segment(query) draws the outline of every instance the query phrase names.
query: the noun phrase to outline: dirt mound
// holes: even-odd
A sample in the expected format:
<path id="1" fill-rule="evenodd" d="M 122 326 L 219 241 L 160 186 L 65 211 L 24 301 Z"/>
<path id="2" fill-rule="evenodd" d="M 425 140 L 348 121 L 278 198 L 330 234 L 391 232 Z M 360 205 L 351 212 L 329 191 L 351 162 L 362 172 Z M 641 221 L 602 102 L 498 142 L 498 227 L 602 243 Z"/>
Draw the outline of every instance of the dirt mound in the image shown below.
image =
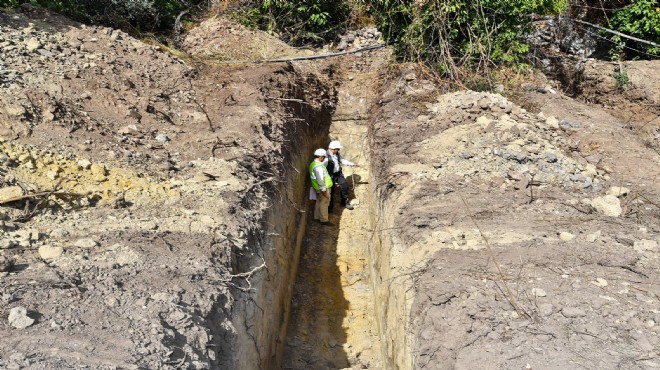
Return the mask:
<path id="1" fill-rule="evenodd" d="M 660 340 L 657 328 L 658 288 L 655 283 L 660 273 L 656 262 L 660 237 L 660 189 L 652 178 L 658 178 L 658 156 L 613 117 L 558 95 L 554 100 L 538 92 L 534 97 L 547 115 L 529 113 L 495 94 L 464 92 L 434 96 L 429 81 L 418 80 L 411 71 L 405 71 L 385 89 L 372 131 L 372 151 L 389 155 L 374 156 L 379 173 L 374 178 L 381 201 L 379 230 L 386 230 L 374 253 L 380 265 L 377 281 L 384 282 L 376 295 L 388 298 L 378 303 L 390 342 L 387 349 L 390 366 L 436 369 L 453 368 L 571 368 L 576 363 L 595 368 L 641 368 L 657 366 L 653 353 Z M 392 313 L 393 304 L 401 309 Z"/>
<path id="2" fill-rule="evenodd" d="M 643 138 L 647 145 L 660 151 L 660 78 L 657 71 L 660 66 L 660 61 L 643 61 L 607 62 L 590 60 L 584 65 L 579 86 L 580 92 L 580 98 L 592 104 L 601 106 L 614 116 L 620 119 L 632 129 L 636 130 Z"/>
<path id="3" fill-rule="evenodd" d="M 213 17 L 203 22 L 197 27 L 193 29 L 186 35 L 183 46 L 188 53 L 196 57 L 209 58 L 222 61 L 251 61 L 277 58 L 301 56 L 304 52 L 291 47 L 277 38 L 271 37 L 262 32 L 251 30 L 239 24 L 224 18 Z"/>

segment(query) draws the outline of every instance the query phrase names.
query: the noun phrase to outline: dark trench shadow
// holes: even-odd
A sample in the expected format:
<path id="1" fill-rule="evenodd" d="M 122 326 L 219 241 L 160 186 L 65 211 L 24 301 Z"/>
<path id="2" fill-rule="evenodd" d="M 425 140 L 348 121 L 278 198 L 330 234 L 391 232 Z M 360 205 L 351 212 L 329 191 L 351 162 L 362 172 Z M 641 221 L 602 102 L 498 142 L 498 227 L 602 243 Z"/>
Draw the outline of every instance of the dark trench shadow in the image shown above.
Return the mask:
<path id="1" fill-rule="evenodd" d="M 329 215 L 330 221 L 335 225 L 329 226 L 322 225 L 313 219 L 314 200 L 309 202 L 307 228 L 301 251 L 301 257 L 295 284 L 291 317 L 289 325 L 283 365 L 283 369 L 338 369 L 350 367 L 348 356 L 344 349 L 347 338 L 347 334 L 342 325 L 347 315 L 349 303 L 345 298 L 341 282 L 341 276 L 337 263 L 337 242 L 339 230 L 339 223 L 343 209 L 336 200 L 333 213 Z"/>

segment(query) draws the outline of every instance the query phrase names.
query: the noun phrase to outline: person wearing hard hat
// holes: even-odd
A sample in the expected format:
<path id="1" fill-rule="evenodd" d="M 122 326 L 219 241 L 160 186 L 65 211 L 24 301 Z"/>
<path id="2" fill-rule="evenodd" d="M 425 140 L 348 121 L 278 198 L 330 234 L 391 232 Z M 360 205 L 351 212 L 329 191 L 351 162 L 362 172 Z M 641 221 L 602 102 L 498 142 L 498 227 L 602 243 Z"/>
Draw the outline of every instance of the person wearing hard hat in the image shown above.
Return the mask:
<path id="1" fill-rule="evenodd" d="M 328 213 L 328 205 L 330 204 L 333 182 L 324 163 L 326 156 L 326 151 L 321 148 L 314 151 L 314 161 L 311 162 L 309 169 L 312 186 L 316 194 L 316 199 L 314 213 L 314 219 L 319 221 L 325 225 L 333 225 L 329 222 Z"/>
<path id="2" fill-rule="evenodd" d="M 340 189 L 341 201 L 341 206 L 351 211 L 353 207 L 349 202 L 348 185 L 342 171 L 342 165 L 350 167 L 357 166 L 357 165 L 341 156 L 339 152 L 343 147 L 339 141 L 331 141 L 328 146 L 327 157 L 324 163 L 327 167 L 329 173 L 332 179 L 333 183 L 338 185 Z M 332 212 L 333 208 L 333 203 L 331 200 L 329 207 L 329 212 Z M 331 194 L 334 192 L 334 189 Z"/>

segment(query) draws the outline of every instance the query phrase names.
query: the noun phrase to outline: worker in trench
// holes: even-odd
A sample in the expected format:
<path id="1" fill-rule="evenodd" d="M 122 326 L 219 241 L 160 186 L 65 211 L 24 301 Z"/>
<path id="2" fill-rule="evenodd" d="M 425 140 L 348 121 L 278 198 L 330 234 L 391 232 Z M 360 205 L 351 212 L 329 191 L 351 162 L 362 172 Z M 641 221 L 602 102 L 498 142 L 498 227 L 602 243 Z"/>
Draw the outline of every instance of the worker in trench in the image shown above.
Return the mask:
<path id="1" fill-rule="evenodd" d="M 312 186 L 310 193 L 310 198 L 315 200 L 314 219 L 319 221 L 323 225 L 332 225 L 329 220 L 328 215 L 328 206 L 331 201 L 331 190 L 333 186 L 333 182 L 324 163 L 326 159 L 326 152 L 322 147 L 314 152 L 314 160 L 310 164 L 309 169 Z"/>
<path id="2" fill-rule="evenodd" d="M 353 167 L 359 167 L 356 164 L 344 158 L 340 155 L 340 151 L 343 147 L 339 141 L 331 141 L 328 146 L 327 155 L 324 162 L 332 179 L 333 183 L 339 187 L 341 200 L 340 202 L 341 206 L 351 211 L 353 208 L 349 201 L 349 195 L 348 191 L 349 187 L 342 171 L 342 166 Z M 328 208 L 328 212 L 333 213 L 333 199 L 336 198 L 334 186 L 331 192 L 330 204 Z"/>

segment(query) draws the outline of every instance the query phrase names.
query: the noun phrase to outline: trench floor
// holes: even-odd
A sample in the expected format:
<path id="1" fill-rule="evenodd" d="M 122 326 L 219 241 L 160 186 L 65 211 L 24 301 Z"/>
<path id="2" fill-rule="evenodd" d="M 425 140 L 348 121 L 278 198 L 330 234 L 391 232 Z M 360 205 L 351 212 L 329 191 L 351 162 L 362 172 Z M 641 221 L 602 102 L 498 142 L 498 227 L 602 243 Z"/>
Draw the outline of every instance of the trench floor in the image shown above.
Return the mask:
<path id="1" fill-rule="evenodd" d="M 351 198 L 355 204 L 354 210 L 339 209 L 339 199 L 335 200 L 335 213 L 330 214 L 330 219 L 334 226 L 323 226 L 310 219 L 307 233 L 302 248 L 293 301 L 293 305 L 284 359 L 284 369 L 381 369 L 379 337 L 375 321 L 372 286 L 369 280 L 368 245 L 372 235 L 369 211 L 370 194 L 367 182 L 369 165 L 366 153 L 366 127 L 350 122 L 335 122 L 331 128 L 331 136 L 340 138 L 345 148 L 344 156 L 361 166 L 343 170 L 351 188 Z"/>

